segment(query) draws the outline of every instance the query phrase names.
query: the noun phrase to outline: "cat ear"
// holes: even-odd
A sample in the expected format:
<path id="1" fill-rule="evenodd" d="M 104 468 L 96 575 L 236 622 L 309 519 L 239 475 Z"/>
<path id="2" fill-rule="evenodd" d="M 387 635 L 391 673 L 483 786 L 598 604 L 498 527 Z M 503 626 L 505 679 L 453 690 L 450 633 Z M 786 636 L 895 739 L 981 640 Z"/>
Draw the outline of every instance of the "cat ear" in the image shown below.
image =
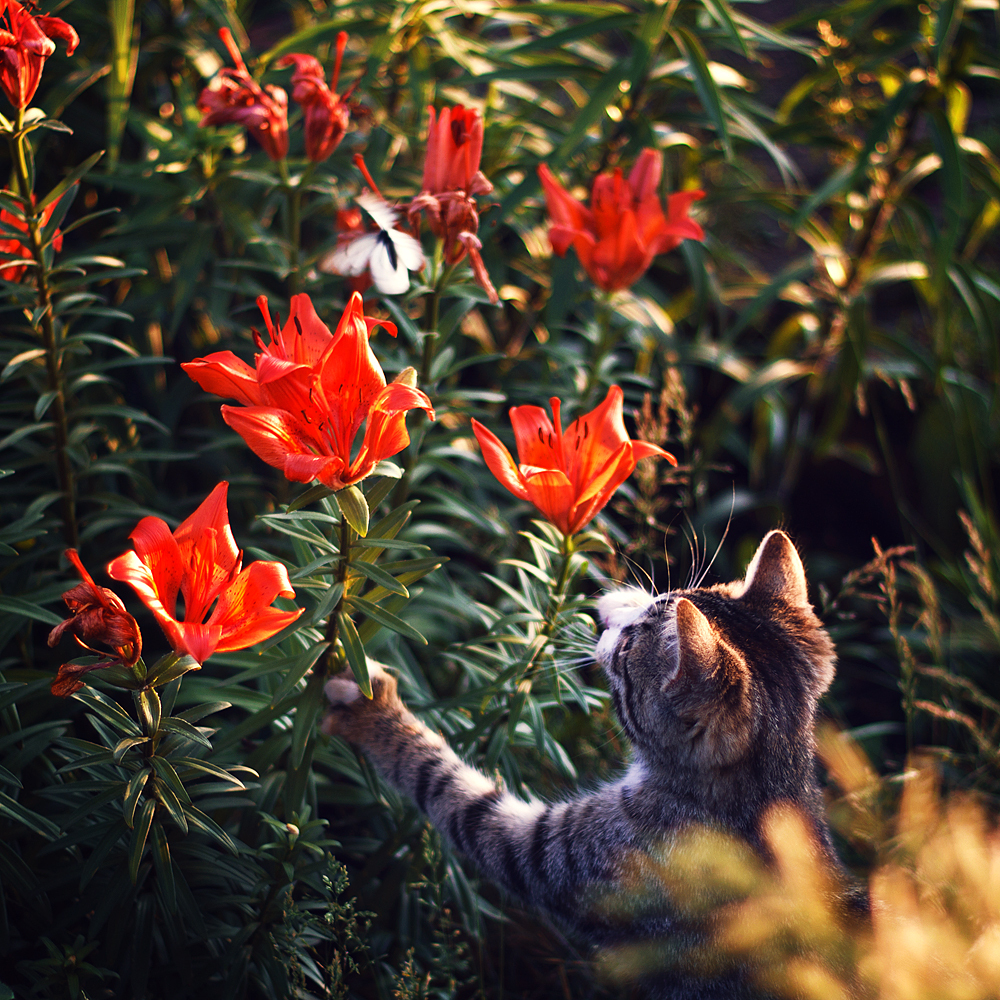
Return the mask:
<path id="1" fill-rule="evenodd" d="M 766 535 L 748 567 L 745 579 L 743 597 L 758 598 L 766 600 L 779 600 L 794 606 L 809 606 L 807 586 L 803 565 L 794 545 L 786 534 L 779 530 L 773 530 Z"/>
<path id="2" fill-rule="evenodd" d="M 678 641 L 678 668 L 677 675 L 711 673 L 719 655 L 719 643 L 705 615 L 689 599 L 681 597 L 677 601 L 675 609 Z"/>

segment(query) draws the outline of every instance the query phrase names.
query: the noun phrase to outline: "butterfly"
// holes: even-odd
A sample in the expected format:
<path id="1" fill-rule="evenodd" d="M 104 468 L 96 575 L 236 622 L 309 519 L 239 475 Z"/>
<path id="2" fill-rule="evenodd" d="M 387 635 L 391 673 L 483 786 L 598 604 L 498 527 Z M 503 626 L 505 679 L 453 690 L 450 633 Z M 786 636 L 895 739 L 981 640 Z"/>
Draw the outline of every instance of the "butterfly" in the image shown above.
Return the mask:
<path id="1" fill-rule="evenodd" d="M 337 246 L 320 260 L 318 266 L 321 271 L 348 276 L 358 276 L 368 269 L 375 287 L 383 294 L 402 294 L 409 288 L 409 271 L 416 271 L 423 267 L 425 260 L 419 241 L 412 236 L 395 228 L 399 217 L 395 209 L 375 194 L 366 192 L 357 196 L 357 202 L 371 217 L 378 227 L 376 231 L 353 237 Z"/>

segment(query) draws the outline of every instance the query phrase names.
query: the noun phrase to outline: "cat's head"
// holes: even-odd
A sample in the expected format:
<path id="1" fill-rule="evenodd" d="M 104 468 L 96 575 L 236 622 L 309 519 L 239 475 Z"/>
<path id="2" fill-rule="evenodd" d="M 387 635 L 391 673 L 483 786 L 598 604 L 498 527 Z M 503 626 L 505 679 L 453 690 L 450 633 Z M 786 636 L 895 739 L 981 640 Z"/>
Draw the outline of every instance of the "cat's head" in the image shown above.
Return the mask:
<path id="1" fill-rule="evenodd" d="M 781 531 L 771 531 L 762 541 L 741 582 L 652 595 L 631 587 L 600 598 L 598 611 L 606 627 L 594 654 L 606 671 L 618 717 L 644 763 L 718 770 L 735 767 L 752 753 L 786 753 L 801 738 L 811 746 L 815 702 L 831 683 L 834 672 L 834 647 L 810 606 L 802 563 L 791 540 Z"/>

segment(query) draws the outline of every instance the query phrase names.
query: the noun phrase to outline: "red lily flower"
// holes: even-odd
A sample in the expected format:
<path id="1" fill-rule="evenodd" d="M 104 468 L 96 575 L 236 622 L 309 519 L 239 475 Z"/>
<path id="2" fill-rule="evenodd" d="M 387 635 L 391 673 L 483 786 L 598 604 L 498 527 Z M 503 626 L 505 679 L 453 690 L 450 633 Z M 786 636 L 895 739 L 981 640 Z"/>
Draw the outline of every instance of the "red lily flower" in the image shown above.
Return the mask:
<path id="1" fill-rule="evenodd" d="M 645 148 L 625 181 L 619 168 L 611 174 L 601 174 L 595 179 L 589 209 L 569 194 L 559 183 L 544 163 L 538 169 L 552 223 L 549 234 L 554 251 L 561 257 L 573 246 L 582 265 L 597 286 L 608 292 L 628 288 L 646 272 L 654 257 L 677 247 L 683 239 L 703 239 L 702 227 L 686 216 L 691 203 L 703 197 L 703 191 L 682 191 L 669 196 L 667 214 L 663 212 L 658 192 L 662 169 L 662 152 Z"/>
<path id="2" fill-rule="evenodd" d="M 50 648 L 56 646 L 67 631 L 71 633 L 81 647 L 104 657 L 100 662 L 84 665 L 71 663 L 60 666 L 56 677 L 51 686 L 52 694 L 61 697 L 66 697 L 83 687 L 84 683 L 80 678 L 88 672 L 118 664 L 132 668 L 139 659 L 142 647 L 142 637 L 136 621 L 126 610 L 120 598 L 111 590 L 97 586 L 83 565 L 76 550 L 68 548 L 66 555 L 76 568 L 83 581 L 62 595 L 71 613 L 70 617 L 51 630 L 47 641 Z M 110 647 L 116 654 L 112 659 L 91 646 L 94 642 Z"/>
<path id="3" fill-rule="evenodd" d="M 551 398 L 552 422 L 542 407 L 527 405 L 512 408 L 510 412 L 520 463 L 516 464 L 507 449 L 494 434 L 473 418 L 472 425 L 490 471 L 513 494 L 534 504 L 548 520 L 567 536 L 580 531 L 605 505 L 642 458 L 663 457 L 676 466 L 676 459 L 657 445 L 628 438 L 623 421 L 623 392 L 618 386 L 612 386 L 603 402 L 591 412 L 577 419 L 564 432 L 561 428 L 559 398 Z"/>
<path id="4" fill-rule="evenodd" d="M 299 617 L 303 609 L 287 612 L 269 606 L 277 596 L 295 597 L 285 567 L 277 562 L 257 561 L 242 569 L 242 553 L 237 548 L 229 525 L 226 498 L 228 483 L 222 481 L 196 510 L 172 534 L 166 523 L 157 517 L 144 517 L 130 535 L 136 550 L 124 553 L 107 566 L 110 577 L 128 583 L 156 618 L 175 651 L 203 663 L 212 653 L 242 649 L 271 637 Z M 184 600 L 184 620 L 175 617 L 178 593 Z"/>
<path id="5" fill-rule="evenodd" d="M 240 124 L 253 134 L 269 157 L 275 161 L 285 158 L 288 152 L 287 95 L 282 88 L 272 85 L 261 87 L 250 75 L 229 29 L 220 28 L 219 35 L 237 68 L 223 68 L 209 86 L 203 89 L 197 105 L 203 116 L 199 126 L 230 124 Z"/>
<path id="6" fill-rule="evenodd" d="M 290 316 L 281 331 L 272 322 L 265 295 L 258 296 L 257 303 L 261 310 L 270 339 L 266 345 L 255 329 L 254 336 L 260 351 L 255 357 L 256 367 L 252 368 L 230 351 L 217 352 L 181 365 L 182 369 L 207 392 L 234 399 L 248 406 L 280 406 L 287 391 L 288 377 L 308 387 L 303 372 L 316 368 L 334 336 L 317 315 L 308 294 L 299 294 L 292 297 Z"/>
<path id="7" fill-rule="evenodd" d="M 443 239 L 445 264 L 457 264 L 468 254 L 475 279 L 487 292 L 493 304 L 499 301 L 480 254 L 482 244 L 477 235 L 479 219 L 475 196 L 489 193 L 494 189 L 480 169 L 484 130 L 481 114 L 474 109 L 458 105 L 453 108 L 444 108 L 438 117 L 434 108 L 429 106 L 430 123 L 421 193 L 412 202 L 408 211 L 412 223 L 420 212 L 425 212 L 430 230 Z"/>
<path id="8" fill-rule="evenodd" d="M 222 406 L 222 415 L 227 424 L 239 433 L 258 456 L 296 483 L 317 480 L 336 491 L 370 476 L 378 462 L 399 452 L 409 444 L 404 415 L 411 408 L 422 408 L 434 419 L 429 397 L 415 388 L 415 370 L 407 369 L 388 385 L 369 343 L 370 331 L 383 324 L 395 335 L 394 325 L 364 317 L 361 295 L 355 291 L 333 335 L 317 317 L 308 328 L 297 319 L 307 311 L 316 316 L 306 295 L 293 298 L 293 316 L 278 339 L 268 320 L 273 343 L 257 356 L 256 372 L 225 351 L 183 366 L 203 388 L 244 402 L 244 407 Z M 360 450 L 352 459 L 354 437 L 367 420 Z M 326 346 L 318 360 L 315 351 L 324 342 Z M 295 320 L 295 336 L 289 333 Z"/>
<path id="9" fill-rule="evenodd" d="M 292 81 L 293 87 L 292 97 L 304 109 L 305 123 L 305 147 L 307 158 L 313 162 L 320 162 L 328 158 L 339 144 L 349 124 L 350 108 L 347 99 L 349 92 L 342 98 L 336 94 L 343 55 L 348 39 L 347 32 L 341 31 L 337 38 L 335 63 L 330 86 L 326 85 L 322 66 L 314 56 L 300 53 L 291 53 L 281 58 L 277 63 L 279 67 L 295 65 Z"/>
<path id="10" fill-rule="evenodd" d="M 33 254 L 26 242 L 13 238 L 0 239 L 0 254 L 8 255 L 13 258 L 33 259 Z M 11 282 L 19 282 L 27 269 L 27 265 L 13 263 L 12 261 L 4 261 L 0 257 L 0 277 Z M 0 209 L 0 222 L 28 233 L 28 223 L 21 217 L 5 209 Z M 56 229 L 52 239 L 52 246 L 56 252 L 62 251 L 63 235 L 60 229 Z M 45 207 L 41 215 L 42 227 L 47 224 L 59 200 Z"/>
<path id="11" fill-rule="evenodd" d="M 37 89 L 45 62 L 55 51 L 54 38 L 62 38 L 67 44 L 67 56 L 72 54 L 79 42 L 77 32 L 61 18 L 32 14 L 15 0 L 0 0 L 0 15 L 5 15 L 5 23 L 0 20 L 0 86 L 13 106 L 22 109 L 29 105 Z"/>

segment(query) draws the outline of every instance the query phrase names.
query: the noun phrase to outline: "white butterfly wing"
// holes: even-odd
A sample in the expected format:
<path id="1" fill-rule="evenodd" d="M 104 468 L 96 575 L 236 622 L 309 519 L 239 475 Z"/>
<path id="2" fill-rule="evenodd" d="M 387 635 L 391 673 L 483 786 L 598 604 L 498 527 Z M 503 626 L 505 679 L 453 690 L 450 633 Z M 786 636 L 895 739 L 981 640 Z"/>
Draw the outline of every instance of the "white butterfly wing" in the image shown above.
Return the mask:
<path id="1" fill-rule="evenodd" d="M 370 267 L 371 258 L 379 247 L 380 233 L 371 233 L 357 237 L 349 242 L 335 248 L 323 256 L 318 265 L 319 269 L 326 273 L 332 273 L 348 276 L 358 276 Z"/>
<path id="2" fill-rule="evenodd" d="M 357 202 L 373 219 L 380 228 L 387 230 L 391 230 L 395 228 L 399 216 L 395 209 L 378 196 L 370 192 L 363 192 L 356 197 Z"/>
<path id="3" fill-rule="evenodd" d="M 398 230 L 394 230 L 388 233 L 394 245 L 398 258 L 409 271 L 419 271 L 425 264 L 425 260 L 421 245 L 413 236 Z"/>
<path id="4" fill-rule="evenodd" d="M 383 230 L 376 235 L 377 245 L 369 260 L 368 265 L 373 283 L 382 294 L 389 295 L 401 294 L 407 291 L 410 283 L 407 267 L 402 257 L 395 249 L 395 237 L 401 235 L 393 231 Z"/>

